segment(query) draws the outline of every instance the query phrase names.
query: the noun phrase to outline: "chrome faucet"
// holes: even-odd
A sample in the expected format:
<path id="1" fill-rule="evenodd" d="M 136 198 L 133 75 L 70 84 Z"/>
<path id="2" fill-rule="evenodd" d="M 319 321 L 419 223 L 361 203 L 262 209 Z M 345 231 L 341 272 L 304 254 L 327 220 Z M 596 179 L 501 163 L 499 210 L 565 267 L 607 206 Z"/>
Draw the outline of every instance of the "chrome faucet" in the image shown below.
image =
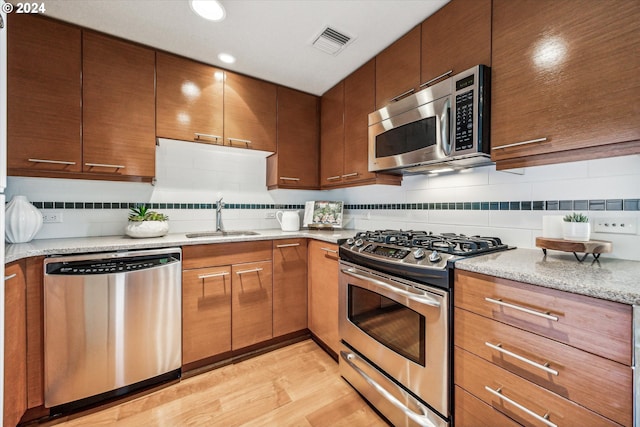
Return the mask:
<path id="1" fill-rule="evenodd" d="M 224 205 L 222 201 L 223 199 L 221 196 L 220 199 L 216 201 L 216 232 L 222 231 L 222 209 Z"/>

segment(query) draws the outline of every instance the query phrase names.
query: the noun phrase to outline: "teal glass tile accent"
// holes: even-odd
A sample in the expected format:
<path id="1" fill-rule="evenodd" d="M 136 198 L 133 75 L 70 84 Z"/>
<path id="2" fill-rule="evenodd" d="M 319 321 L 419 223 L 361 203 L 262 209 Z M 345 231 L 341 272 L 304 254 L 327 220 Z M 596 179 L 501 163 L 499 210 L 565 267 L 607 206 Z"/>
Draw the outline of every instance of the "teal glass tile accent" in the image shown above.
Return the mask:
<path id="1" fill-rule="evenodd" d="M 606 200 L 606 210 L 609 211 L 619 211 L 623 210 L 623 200 L 621 199 L 608 199 L 610 200 Z"/>

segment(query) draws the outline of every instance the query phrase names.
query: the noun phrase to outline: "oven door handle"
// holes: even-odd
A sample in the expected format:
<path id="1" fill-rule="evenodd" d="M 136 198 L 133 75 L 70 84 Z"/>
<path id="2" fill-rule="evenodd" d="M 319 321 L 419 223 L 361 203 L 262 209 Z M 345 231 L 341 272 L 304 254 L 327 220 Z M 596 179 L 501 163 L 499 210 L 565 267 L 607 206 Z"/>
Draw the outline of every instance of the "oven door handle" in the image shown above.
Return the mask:
<path id="1" fill-rule="evenodd" d="M 425 413 L 420 414 L 413 411 L 402 403 L 388 391 L 374 380 L 355 364 L 352 360 L 356 358 L 356 355 L 344 351 L 340 351 L 340 355 L 344 362 L 357 373 L 372 387 L 389 402 L 404 413 L 409 418 L 420 426 L 429 427 L 437 427 L 428 417 Z M 402 395 L 405 398 L 412 401 L 416 407 L 420 408 L 421 404 L 398 386 L 390 381 L 389 384 L 394 386 Z"/>
<path id="2" fill-rule="evenodd" d="M 349 268 L 347 269 L 342 269 L 341 272 L 350 276 L 373 283 L 388 290 L 408 298 L 408 299 L 416 302 L 434 307 L 440 307 L 440 302 L 426 295 L 413 293 L 389 284 L 379 279 L 364 273 L 359 272 L 354 269 Z"/>

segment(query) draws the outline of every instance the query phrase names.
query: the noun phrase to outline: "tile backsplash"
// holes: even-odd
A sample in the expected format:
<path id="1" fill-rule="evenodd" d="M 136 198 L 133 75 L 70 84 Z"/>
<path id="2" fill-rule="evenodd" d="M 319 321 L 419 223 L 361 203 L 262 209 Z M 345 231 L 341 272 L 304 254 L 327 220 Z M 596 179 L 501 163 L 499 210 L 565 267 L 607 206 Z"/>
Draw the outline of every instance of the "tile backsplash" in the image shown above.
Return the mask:
<path id="1" fill-rule="evenodd" d="M 585 213 L 591 218 L 631 218 L 640 226 L 640 155 L 527 168 L 520 174 L 496 171 L 492 166 L 440 176 L 421 175 L 405 176 L 402 186 L 367 186 L 325 191 L 281 190 L 268 191 L 265 184 L 266 168 L 265 153 L 253 151 L 161 139 L 156 154 L 156 184 L 15 177 L 8 179 L 7 199 L 16 194 L 26 195 L 42 211 L 53 209 L 62 212 L 63 223 L 44 224 L 37 239 L 123 234 L 128 208 L 135 204 L 144 204 L 169 215 L 171 232 L 207 231 L 214 227 L 214 205 L 217 198 L 224 197 L 223 224 L 226 229 L 256 229 L 277 228 L 278 224 L 272 216 L 277 209 L 302 210 L 306 200 L 343 200 L 345 204 L 345 227 L 361 229 L 392 228 L 413 229 L 497 236 L 510 245 L 534 248 L 536 236 L 541 236 L 542 215 L 562 215 L 573 210 Z M 640 235 L 594 233 L 591 238 L 614 241 L 614 257 L 640 260 Z"/>

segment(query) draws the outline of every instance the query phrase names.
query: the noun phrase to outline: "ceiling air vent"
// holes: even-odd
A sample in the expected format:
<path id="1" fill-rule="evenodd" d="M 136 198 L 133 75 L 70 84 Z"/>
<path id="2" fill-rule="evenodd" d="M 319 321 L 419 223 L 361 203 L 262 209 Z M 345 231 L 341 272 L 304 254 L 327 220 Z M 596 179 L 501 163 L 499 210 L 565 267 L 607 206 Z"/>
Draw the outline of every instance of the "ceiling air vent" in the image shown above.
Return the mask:
<path id="1" fill-rule="evenodd" d="M 354 38 L 332 28 L 327 26 L 314 40 L 312 44 L 316 48 L 324 52 L 332 55 L 336 55 L 345 48 L 348 44 L 352 42 Z"/>

